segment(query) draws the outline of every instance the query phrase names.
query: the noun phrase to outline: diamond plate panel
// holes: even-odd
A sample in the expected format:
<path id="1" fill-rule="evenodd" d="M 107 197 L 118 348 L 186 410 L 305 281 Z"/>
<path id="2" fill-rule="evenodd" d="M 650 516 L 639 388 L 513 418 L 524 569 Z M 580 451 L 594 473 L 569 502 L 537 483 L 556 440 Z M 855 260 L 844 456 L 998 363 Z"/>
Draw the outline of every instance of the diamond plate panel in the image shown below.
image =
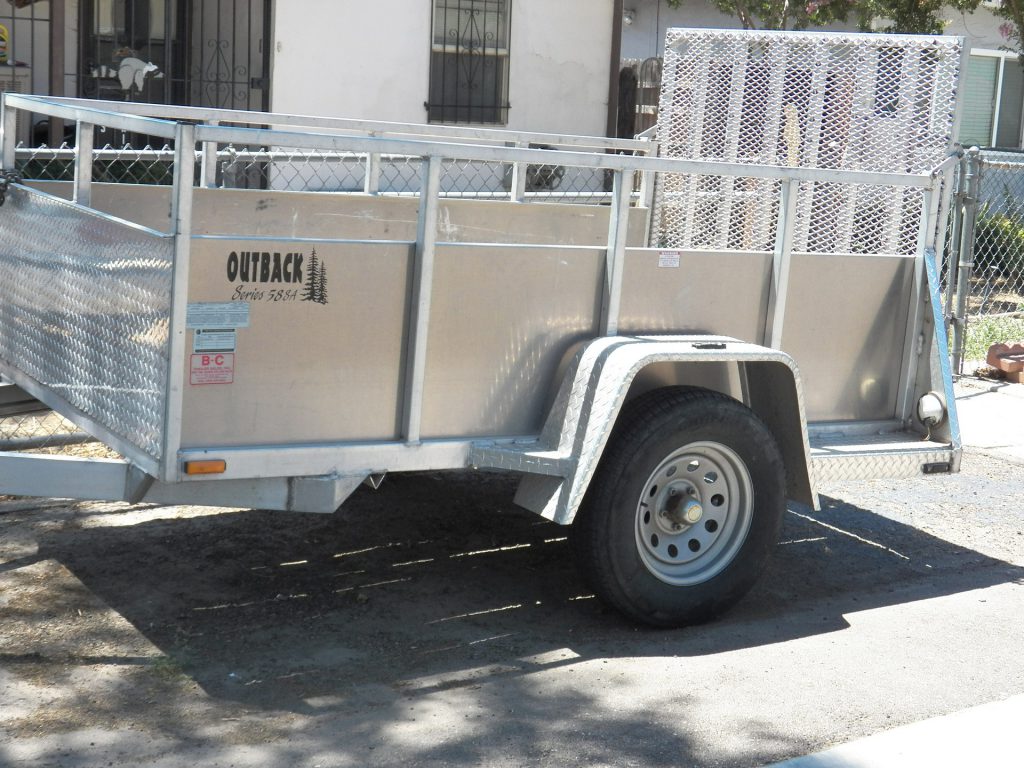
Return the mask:
<path id="1" fill-rule="evenodd" d="M 81 210 L 65 202 L 21 189 L 14 189 L 0 211 L 0 363 L 11 371 L 25 375 L 154 460 L 161 459 L 166 387 L 173 240 Z"/>
<path id="2" fill-rule="evenodd" d="M 675 340 L 636 339 L 629 340 L 621 338 L 597 341 L 585 350 L 584 359 L 593 352 L 586 388 L 570 399 L 566 425 L 572 427 L 574 451 L 579 457 L 577 470 L 564 496 L 565 506 L 563 514 L 574 515 L 582 500 L 610 434 L 610 427 L 622 405 L 631 382 L 638 371 L 647 365 L 663 361 L 711 362 L 724 360 L 747 362 L 776 362 L 791 368 L 796 389 L 805 457 L 809 452 L 801 379 L 795 363 L 786 353 L 727 338 L 703 337 L 679 337 Z M 706 345 L 707 341 L 718 341 L 724 344 L 724 349 L 701 349 L 694 344 Z"/>
<path id="3" fill-rule="evenodd" d="M 473 459 L 481 466 L 497 466 L 518 471 L 563 474 L 567 482 L 533 483 L 525 492 L 530 509 L 563 525 L 572 522 L 597 466 L 613 425 L 635 375 L 645 366 L 662 361 L 711 362 L 732 361 L 781 363 L 792 370 L 799 410 L 804 456 L 809 454 L 801 381 L 794 361 L 785 353 L 724 337 L 607 337 L 594 340 L 581 350 L 565 379 L 543 429 L 539 443 L 522 446 L 517 456 L 512 445 L 499 451 L 487 446 L 477 447 Z M 701 349 L 708 342 L 719 342 L 722 348 Z M 543 459 L 543 467 L 537 467 L 538 459 Z"/>
<path id="4" fill-rule="evenodd" d="M 922 465 L 952 462 L 954 453 L 951 449 L 926 448 L 921 450 L 902 452 L 897 451 L 824 457 L 812 457 L 812 463 L 815 479 L 819 482 L 838 482 L 856 480 L 914 477 L 922 474 Z"/>
<path id="5" fill-rule="evenodd" d="M 927 172 L 946 159 L 953 145 L 963 42 L 960 38 L 835 33 L 673 29 L 667 34 L 658 129 L 663 156 L 792 167 L 862 171 Z M 779 197 L 777 181 L 713 175 L 658 174 L 651 240 L 661 247 L 773 250 Z M 792 250 L 816 253 L 877 253 L 911 255 L 915 252 L 922 209 L 921 191 L 861 184 L 809 182 L 799 185 Z"/>

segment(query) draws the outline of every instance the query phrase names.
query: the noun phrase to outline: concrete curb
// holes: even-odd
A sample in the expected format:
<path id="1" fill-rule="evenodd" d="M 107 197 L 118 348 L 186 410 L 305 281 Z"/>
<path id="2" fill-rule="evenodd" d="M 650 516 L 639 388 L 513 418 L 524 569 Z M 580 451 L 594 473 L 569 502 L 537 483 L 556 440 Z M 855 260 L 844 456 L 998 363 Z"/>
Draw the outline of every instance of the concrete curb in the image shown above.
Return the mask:
<path id="1" fill-rule="evenodd" d="M 987 704 L 952 714 L 901 727 L 821 752 L 775 764 L 772 768 L 963 768 L 967 766 L 1004 766 L 1019 765 L 1024 753 L 1024 738 L 1021 734 L 1020 723 L 1024 721 L 1024 696 L 1016 696 L 1004 701 Z"/>

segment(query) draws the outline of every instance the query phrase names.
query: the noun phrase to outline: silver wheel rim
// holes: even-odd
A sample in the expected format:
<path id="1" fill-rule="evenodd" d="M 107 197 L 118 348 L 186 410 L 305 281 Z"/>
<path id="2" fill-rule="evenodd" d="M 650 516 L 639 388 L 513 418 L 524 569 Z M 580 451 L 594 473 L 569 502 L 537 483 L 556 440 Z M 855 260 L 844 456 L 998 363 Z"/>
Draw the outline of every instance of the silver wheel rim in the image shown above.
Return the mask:
<path id="1" fill-rule="evenodd" d="M 736 556 L 748 534 L 752 518 L 753 488 L 746 466 L 736 453 L 726 446 L 713 442 L 694 442 L 677 449 L 662 460 L 646 481 L 637 504 L 635 532 L 638 553 L 646 568 L 661 581 L 676 586 L 690 586 L 704 582 L 719 574 Z"/>

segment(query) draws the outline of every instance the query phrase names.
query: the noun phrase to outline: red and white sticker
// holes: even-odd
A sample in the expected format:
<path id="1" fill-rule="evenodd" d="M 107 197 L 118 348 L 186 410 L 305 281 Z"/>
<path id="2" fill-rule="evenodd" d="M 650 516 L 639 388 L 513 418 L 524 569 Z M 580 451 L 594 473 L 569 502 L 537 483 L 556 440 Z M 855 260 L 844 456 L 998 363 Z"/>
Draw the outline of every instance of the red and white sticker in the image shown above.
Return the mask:
<path id="1" fill-rule="evenodd" d="M 190 384 L 195 385 L 228 384 L 234 383 L 234 361 L 235 355 L 231 353 L 211 353 L 201 354 L 191 354 L 191 365 Z"/>

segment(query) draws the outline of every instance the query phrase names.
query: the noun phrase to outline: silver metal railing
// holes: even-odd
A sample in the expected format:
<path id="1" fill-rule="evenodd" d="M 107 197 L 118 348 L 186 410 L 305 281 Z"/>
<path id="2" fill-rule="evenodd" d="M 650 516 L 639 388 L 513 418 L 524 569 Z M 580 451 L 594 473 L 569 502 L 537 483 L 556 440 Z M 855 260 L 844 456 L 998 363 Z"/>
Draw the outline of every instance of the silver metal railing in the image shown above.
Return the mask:
<path id="1" fill-rule="evenodd" d="M 207 187 L 256 188 L 408 195 L 416 195 L 419 176 L 414 156 L 391 152 L 368 152 L 299 150 L 291 146 L 245 145 L 203 142 L 201 184 Z M 205 109 L 171 106 L 130 104 L 71 99 L 47 99 L 48 103 L 83 109 L 112 109 L 119 113 L 169 120 L 183 120 L 211 126 L 225 125 L 359 137 L 439 141 L 498 147 L 616 153 L 630 155 L 657 155 L 658 145 L 650 140 L 626 140 L 433 125 L 408 125 L 395 123 Z M 611 177 L 599 170 L 568 166 L 542 159 L 534 163 L 501 163 L 464 159 L 447 161 L 443 169 L 441 191 L 444 197 L 510 199 L 520 201 L 609 203 Z M 128 130 L 103 130 L 106 144 L 93 155 L 99 166 L 98 180 L 129 183 L 166 181 L 170 172 L 171 149 L 158 145 L 135 150 L 127 144 Z M 70 180 L 76 148 L 66 145 L 58 148 L 18 147 L 18 161 L 29 168 L 33 179 Z M 633 190 L 650 198 L 650 185 L 638 174 Z"/>

